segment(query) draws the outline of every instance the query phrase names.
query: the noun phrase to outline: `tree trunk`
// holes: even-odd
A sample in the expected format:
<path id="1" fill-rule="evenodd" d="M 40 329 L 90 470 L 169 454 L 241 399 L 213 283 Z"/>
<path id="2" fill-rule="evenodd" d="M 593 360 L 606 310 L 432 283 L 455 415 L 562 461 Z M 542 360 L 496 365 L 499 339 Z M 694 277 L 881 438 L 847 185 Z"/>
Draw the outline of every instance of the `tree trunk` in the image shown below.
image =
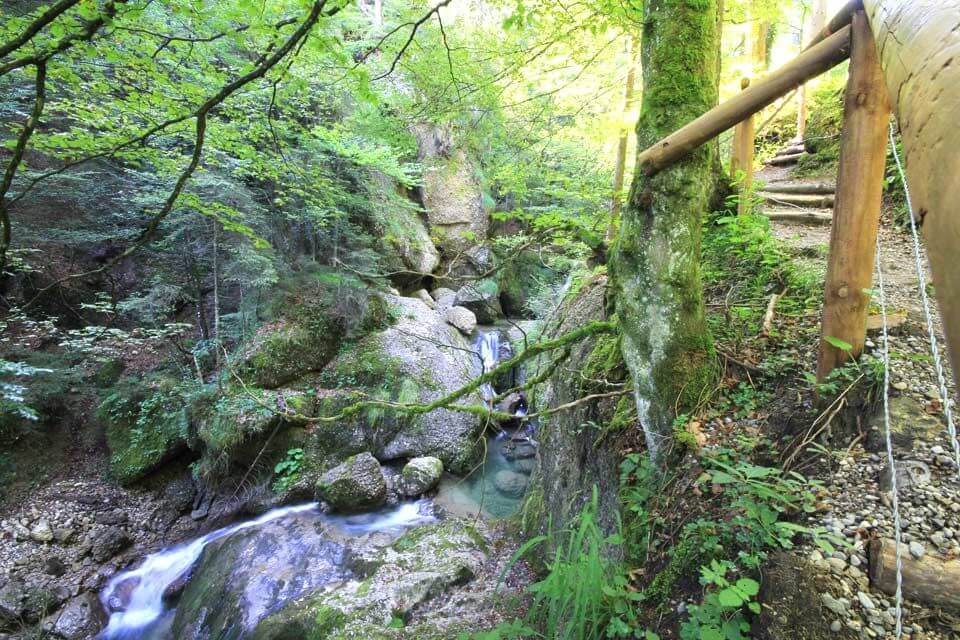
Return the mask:
<path id="1" fill-rule="evenodd" d="M 894 2 L 890 0 L 865 0 L 864 4 L 876 39 L 885 81 L 900 126 L 908 182 L 915 214 L 922 226 L 933 275 L 933 282 L 953 363 L 960 362 L 960 262 L 956 259 L 960 244 L 960 216 L 957 212 L 957 203 L 960 199 L 960 131 L 955 122 L 960 108 L 960 33 L 957 28 L 960 0 L 915 0 L 911 2 Z M 960 379 L 958 368 L 954 365 L 955 378 Z"/>
<path id="2" fill-rule="evenodd" d="M 624 176 L 629 137 L 629 129 L 626 125 L 626 120 L 633 108 L 638 40 L 635 34 L 630 40 L 629 51 L 630 61 L 625 81 L 624 104 L 616 158 L 610 217 L 607 233 L 607 239 L 608 243 L 613 239 L 618 225 L 622 207 Z"/>
<path id="3" fill-rule="evenodd" d="M 878 60 L 877 49 L 864 13 L 860 11 L 853 15 L 849 75 L 844 98 L 843 128 L 823 306 L 822 333 L 817 373 L 818 380 L 822 380 L 837 366 L 861 353 L 865 341 L 867 310 L 871 295 L 867 292 L 873 281 L 875 250 L 879 223 L 886 153 L 886 136 L 890 107 Z M 831 337 L 849 344 L 853 348 L 846 350 L 828 342 Z"/>
<path id="4" fill-rule="evenodd" d="M 798 105 L 797 134 L 797 138 L 803 139 L 805 131 L 808 114 L 807 100 L 808 94 L 812 90 L 815 85 L 815 81 L 810 81 L 800 87 L 797 95 Z M 826 0 L 815 0 L 810 24 L 809 41 L 816 37 L 826 26 Z"/>
<path id="5" fill-rule="evenodd" d="M 676 406 L 681 411 L 694 405 L 715 380 L 717 369 L 710 333 L 705 321 L 700 274 L 701 215 L 707 211 L 719 180 L 716 142 L 702 146 L 680 163 L 653 176 L 644 172 L 638 163 L 610 266 L 616 306 L 623 332 L 622 349 L 633 382 L 638 414 L 652 458 L 657 459 L 661 440 L 669 435 Z M 717 0 L 652 0 L 645 3 L 641 66 L 644 80 L 641 112 L 637 127 L 638 149 L 642 149 L 717 105 L 717 76 L 720 37 Z"/>

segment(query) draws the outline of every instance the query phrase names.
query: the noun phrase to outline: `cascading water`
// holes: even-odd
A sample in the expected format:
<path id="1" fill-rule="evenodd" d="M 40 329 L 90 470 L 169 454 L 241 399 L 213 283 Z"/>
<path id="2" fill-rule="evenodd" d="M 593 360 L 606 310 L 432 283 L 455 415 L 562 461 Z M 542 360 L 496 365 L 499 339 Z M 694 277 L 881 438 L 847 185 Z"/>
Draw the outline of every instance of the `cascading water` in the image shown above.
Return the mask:
<path id="1" fill-rule="evenodd" d="M 479 357 L 482 365 L 481 374 L 491 371 L 497 366 L 499 360 L 500 340 L 499 332 L 495 331 L 488 332 L 479 332 L 475 346 L 475 350 Z M 481 392 L 484 399 L 488 402 L 492 401 L 496 394 L 493 385 L 488 382 L 481 385 Z"/>
<path id="2" fill-rule="evenodd" d="M 317 511 L 317 503 L 284 507 L 271 510 L 257 518 L 217 530 L 195 540 L 148 555 L 137 568 L 115 574 L 101 593 L 101 600 L 105 609 L 111 613 L 107 627 L 100 633 L 99 640 L 130 640 L 165 636 L 163 629 L 157 629 L 170 621 L 172 610 L 164 601 L 164 595 L 168 588 L 187 574 L 199 558 L 204 548 L 211 543 L 243 530 L 257 527 L 278 519 L 313 512 L 320 519 L 350 535 L 359 535 L 380 531 L 398 533 L 408 527 L 436 521 L 430 500 L 422 499 L 375 512 L 345 516 L 325 516 Z"/>

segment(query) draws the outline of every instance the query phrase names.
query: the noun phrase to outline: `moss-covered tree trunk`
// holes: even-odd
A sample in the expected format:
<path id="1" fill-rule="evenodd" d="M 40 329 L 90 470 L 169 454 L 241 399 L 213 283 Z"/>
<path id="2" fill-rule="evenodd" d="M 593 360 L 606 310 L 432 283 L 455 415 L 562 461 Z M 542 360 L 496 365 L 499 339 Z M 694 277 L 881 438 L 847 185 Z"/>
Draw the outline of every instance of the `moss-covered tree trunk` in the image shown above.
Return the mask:
<path id="1" fill-rule="evenodd" d="M 716 144 L 706 144 L 681 163 L 650 177 L 638 169 L 622 219 L 621 229 L 611 262 L 616 306 L 623 330 L 623 355 L 632 375 L 638 412 L 652 458 L 656 457 L 677 413 L 695 405 L 716 378 L 716 361 L 704 315 L 700 269 L 701 220 L 711 203 L 719 179 Z M 638 152 L 716 105 L 720 37 L 718 0 L 647 0 L 642 43 L 643 90 L 641 112 L 637 127 Z"/>

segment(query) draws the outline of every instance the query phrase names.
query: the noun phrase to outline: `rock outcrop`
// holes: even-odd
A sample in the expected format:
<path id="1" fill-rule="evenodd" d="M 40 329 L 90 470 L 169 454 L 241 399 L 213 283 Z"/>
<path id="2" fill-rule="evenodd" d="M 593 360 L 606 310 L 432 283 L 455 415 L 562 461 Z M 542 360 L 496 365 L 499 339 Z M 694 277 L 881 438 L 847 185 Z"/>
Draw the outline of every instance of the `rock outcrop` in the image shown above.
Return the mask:
<path id="1" fill-rule="evenodd" d="M 498 296 L 499 291 L 497 283 L 490 279 L 466 283 L 456 292 L 455 304 L 471 311 L 475 314 L 477 321 L 482 324 L 490 324 L 494 322 L 502 315 L 502 311 Z"/>

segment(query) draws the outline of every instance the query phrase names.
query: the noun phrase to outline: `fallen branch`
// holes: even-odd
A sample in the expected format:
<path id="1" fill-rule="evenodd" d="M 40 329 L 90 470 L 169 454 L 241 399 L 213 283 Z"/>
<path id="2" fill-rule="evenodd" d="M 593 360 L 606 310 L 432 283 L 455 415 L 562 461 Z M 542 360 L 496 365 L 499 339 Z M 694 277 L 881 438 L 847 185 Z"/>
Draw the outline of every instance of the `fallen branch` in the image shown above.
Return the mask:
<path id="1" fill-rule="evenodd" d="M 775 313 L 775 307 L 778 302 L 786 293 L 788 289 L 784 289 L 781 293 L 772 295 L 767 306 L 763 319 L 761 331 L 760 335 L 763 337 L 769 336 L 772 329 L 772 325 Z"/>

